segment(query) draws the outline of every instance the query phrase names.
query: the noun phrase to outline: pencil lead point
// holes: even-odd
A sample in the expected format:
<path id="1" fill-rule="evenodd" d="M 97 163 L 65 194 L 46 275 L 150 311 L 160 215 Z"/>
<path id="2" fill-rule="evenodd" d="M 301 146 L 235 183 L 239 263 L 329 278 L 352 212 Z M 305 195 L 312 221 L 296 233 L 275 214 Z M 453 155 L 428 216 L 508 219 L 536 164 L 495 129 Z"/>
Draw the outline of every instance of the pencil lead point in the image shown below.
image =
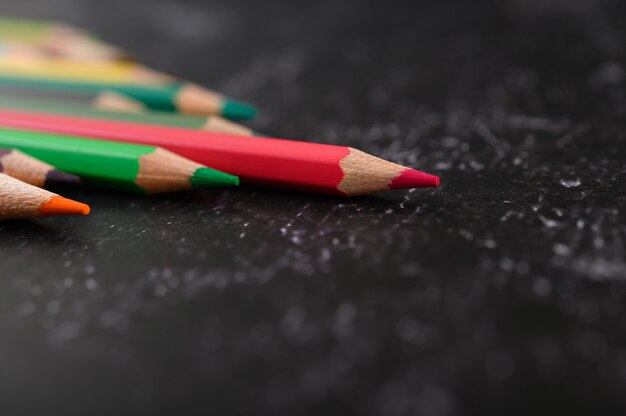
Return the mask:
<path id="1" fill-rule="evenodd" d="M 438 187 L 440 183 L 440 179 L 439 177 L 412 169 L 407 169 L 392 181 L 390 188 L 393 189 L 420 188 L 425 187 Z"/>
<path id="2" fill-rule="evenodd" d="M 204 167 L 205 168 L 198 168 L 194 173 L 191 179 L 192 187 L 213 187 L 234 186 L 238 186 L 240 182 L 239 177 L 232 175 L 213 169 Z"/>
<path id="3" fill-rule="evenodd" d="M 59 196 L 54 196 L 39 208 L 39 214 L 42 216 L 69 215 L 88 215 L 90 212 L 90 208 L 88 205 Z"/>
<path id="4" fill-rule="evenodd" d="M 239 120 L 244 119 L 253 119 L 256 115 L 257 111 L 256 108 L 250 105 L 235 101 L 226 99 L 223 104 L 222 109 L 222 114 L 225 118 Z"/>

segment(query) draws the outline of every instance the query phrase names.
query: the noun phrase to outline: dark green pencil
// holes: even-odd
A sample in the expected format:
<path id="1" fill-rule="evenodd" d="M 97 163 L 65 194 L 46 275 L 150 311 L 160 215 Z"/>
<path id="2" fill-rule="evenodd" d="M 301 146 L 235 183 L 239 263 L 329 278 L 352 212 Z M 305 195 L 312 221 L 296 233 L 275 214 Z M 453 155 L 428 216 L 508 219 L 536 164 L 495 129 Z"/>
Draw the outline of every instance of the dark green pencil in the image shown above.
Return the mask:
<path id="1" fill-rule="evenodd" d="M 107 91 L 113 91 L 127 96 L 144 104 L 149 108 L 154 110 L 203 115 L 220 115 L 230 119 L 249 119 L 255 117 L 256 109 L 248 105 L 227 99 L 220 95 L 191 83 L 177 82 L 164 85 L 152 86 L 129 83 L 122 83 L 75 80 L 62 78 L 22 76 L 0 73 L 0 87 L 7 87 L 15 89 L 39 89 L 53 91 L 67 91 L 71 93 L 95 94 Z"/>

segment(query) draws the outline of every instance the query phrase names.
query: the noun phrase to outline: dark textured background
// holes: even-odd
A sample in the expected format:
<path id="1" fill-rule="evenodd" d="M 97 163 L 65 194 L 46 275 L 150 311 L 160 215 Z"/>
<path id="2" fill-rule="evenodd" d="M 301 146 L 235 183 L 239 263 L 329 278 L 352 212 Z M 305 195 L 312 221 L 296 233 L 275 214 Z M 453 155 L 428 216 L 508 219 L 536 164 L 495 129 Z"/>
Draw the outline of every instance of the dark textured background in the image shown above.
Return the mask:
<path id="1" fill-rule="evenodd" d="M 342 1 L 234 0 L 229 2 L 164 0 L 2 0 L 0 12 L 62 19 L 89 29 L 137 54 L 144 62 L 259 105 L 264 114 L 252 126 L 273 135 L 349 145 L 442 176 L 442 188 L 346 199 L 251 188 L 146 198 L 86 190 L 69 195 L 93 204 L 91 217 L 1 223 L 0 228 L 0 407 L 3 414 L 403 415 L 616 414 L 626 411 L 625 211 L 626 153 L 626 12 L 623 1 L 530 0 L 486 1 Z"/>

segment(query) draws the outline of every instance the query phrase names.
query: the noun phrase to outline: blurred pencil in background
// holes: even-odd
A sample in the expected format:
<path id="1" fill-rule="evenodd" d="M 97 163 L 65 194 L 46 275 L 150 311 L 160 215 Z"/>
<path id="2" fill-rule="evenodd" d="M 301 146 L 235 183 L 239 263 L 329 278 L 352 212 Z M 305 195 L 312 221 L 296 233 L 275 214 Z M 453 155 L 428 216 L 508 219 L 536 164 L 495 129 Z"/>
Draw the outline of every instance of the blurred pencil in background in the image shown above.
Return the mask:
<path id="1" fill-rule="evenodd" d="M 238 135 L 250 136 L 254 134 L 252 130 L 248 128 L 217 116 L 197 116 L 160 112 L 130 112 L 103 110 L 89 106 L 89 100 L 83 105 L 79 104 L 76 97 L 66 100 L 62 98 L 54 100 L 48 99 L 39 99 L 27 97 L 13 93 L 5 93 L 0 87 L 0 108 L 16 109 L 46 113 L 71 115 L 79 117 L 90 117 L 94 118 L 124 121 L 135 123 L 168 126 L 210 131 Z"/>
<path id="2" fill-rule="evenodd" d="M 130 61 L 88 61 L 76 59 L 39 56 L 26 52 L 16 52 L 14 47 L 0 48 L 0 75 L 8 77 L 20 77 L 52 81 L 57 80 L 57 88 L 61 89 L 63 82 L 79 83 L 106 84 L 117 85 L 118 89 L 124 86 L 141 86 L 170 89 L 170 96 L 166 103 L 140 94 L 135 96 L 131 93 L 123 90 L 119 92 L 143 103 L 150 108 L 196 114 L 216 114 L 235 119 L 246 119 L 254 117 L 256 110 L 251 106 L 228 98 L 214 91 L 159 72 Z M 83 89 L 90 89 L 85 84 Z M 68 86 L 62 89 L 73 89 Z"/>
<path id="3" fill-rule="evenodd" d="M 98 94 L 92 99 L 91 99 L 89 104 L 93 107 L 98 109 L 131 113 L 140 113 L 150 111 L 142 102 L 112 91 L 105 91 Z"/>
<path id="4" fill-rule="evenodd" d="M 7 43 L 22 44 L 31 48 L 35 48 L 53 56 L 68 57 L 89 60 L 114 60 L 127 59 L 128 55 L 120 49 L 99 40 L 87 32 L 69 25 L 51 21 L 8 18 L 0 18 L 0 43 Z"/>
<path id="5" fill-rule="evenodd" d="M 219 95 L 195 85 L 187 83 L 176 83 L 167 85 L 155 86 L 142 85 L 130 83 L 111 83 L 99 81 L 89 81 L 50 77 L 43 73 L 39 76 L 26 76 L 13 73 L 5 73 L 0 68 L 0 87 L 9 87 L 17 90 L 21 89 L 57 91 L 77 94 L 96 95 L 108 91 L 112 91 L 124 95 L 141 102 L 151 109 L 170 112 L 178 111 L 182 113 L 201 115 L 221 115 L 230 119 L 249 119 L 255 116 L 256 110 L 249 105 L 229 100 Z"/>
<path id="6" fill-rule="evenodd" d="M 0 172 L 0 220 L 47 216 L 72 215 L 85 215 L 89 214 L 90 210 L 89 206 L 85 204 L 65 198 L 53 193 L 21 181 L 4 174 Z"/>

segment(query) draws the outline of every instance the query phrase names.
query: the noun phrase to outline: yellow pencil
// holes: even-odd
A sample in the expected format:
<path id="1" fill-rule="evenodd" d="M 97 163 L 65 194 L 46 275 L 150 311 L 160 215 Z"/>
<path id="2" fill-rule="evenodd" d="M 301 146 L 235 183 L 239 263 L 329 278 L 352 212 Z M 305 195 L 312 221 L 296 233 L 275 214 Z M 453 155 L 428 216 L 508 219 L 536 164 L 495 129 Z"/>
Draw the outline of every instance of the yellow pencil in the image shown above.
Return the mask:
<path id="1" fill-rule="evenodd" d="M 176 78 L 158 72 L 132 62 L 124 61 L 108 61 L 104 62 L 55 57 L 37 56 L 36 54 L 23 52 L 13 53 L 10 49 L 0 51 L 0 73 L 8 75 L 68 79 L 78 81 L 95 81 L 120 84 L 133 83 L 143 85 L 167 85 L 177 82 Z"/>
<path id="2" fill-rule="evenodd" d="M 5 18 L 0 18 L 0 43 L 14 42 L 37 48 L 50 55 L 90 60 L 108 60 L 125 59 L 129 56 L 119 48 L 104 43 L 85 31 L 69 25 L 53 21 Z"/>
<path id="3" fill-rule="evenodd" d="M 172 77 L 131 62 L 115 61 L 88 61 L 73 59 L 5 53 L 0 53 L 0 80 L 3 86 L 14 87 L 22 85 L 32 88 L 40 88 L 60 90 L 85 91 L 100 93 L 106 90 L 112 90 L 143 102 L 153 109 L 175 111 L 191 114 L 215 114 L 234 119 L 247 119 L 255 117 L 256 109 L 249 105 L 232 100 L 216 92 L 195 84 Z"/>

